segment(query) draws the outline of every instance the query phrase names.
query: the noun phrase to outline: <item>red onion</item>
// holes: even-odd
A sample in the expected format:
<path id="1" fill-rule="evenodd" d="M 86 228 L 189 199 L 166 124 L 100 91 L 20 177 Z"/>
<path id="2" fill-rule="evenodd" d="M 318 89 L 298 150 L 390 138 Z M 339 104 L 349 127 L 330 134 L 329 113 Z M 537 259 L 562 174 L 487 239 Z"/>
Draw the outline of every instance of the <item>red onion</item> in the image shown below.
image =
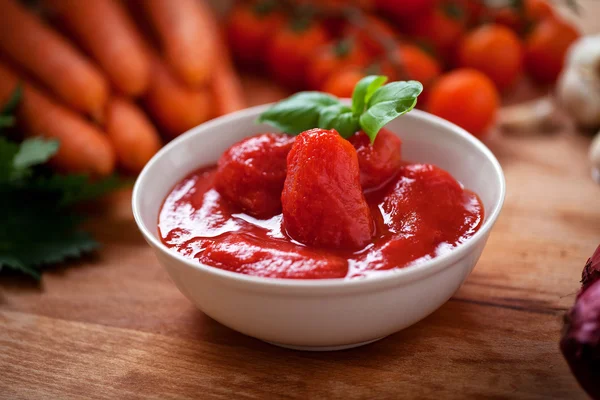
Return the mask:
<path id="1" fill-rule="evenodd" d="M 572 372 L 585 391 L 594 399 L 600 399 L 600 245 L 593 255 L 587 262 L 582 274 L 582 288 L 578 294 L 574 305 L 565 316 L 565 326 L 560 344 L 560 348 Z"/>

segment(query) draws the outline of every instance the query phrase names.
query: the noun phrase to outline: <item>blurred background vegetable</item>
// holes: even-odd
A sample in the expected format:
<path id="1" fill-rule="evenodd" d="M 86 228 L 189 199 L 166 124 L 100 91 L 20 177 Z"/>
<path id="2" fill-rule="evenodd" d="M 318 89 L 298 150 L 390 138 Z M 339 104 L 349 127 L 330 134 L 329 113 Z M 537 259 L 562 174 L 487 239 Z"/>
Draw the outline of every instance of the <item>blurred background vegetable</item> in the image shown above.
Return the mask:
<path id="1" fill-rule="evenodd" d="M 566 313 L 564 330 L 560 344 L 560 348 L 572 371 L 580 384 L 593 399 L 600 399 L 600 245 L 588 260 L 582 272 L 582 287 L 577 296 L 574 306 Z"/>

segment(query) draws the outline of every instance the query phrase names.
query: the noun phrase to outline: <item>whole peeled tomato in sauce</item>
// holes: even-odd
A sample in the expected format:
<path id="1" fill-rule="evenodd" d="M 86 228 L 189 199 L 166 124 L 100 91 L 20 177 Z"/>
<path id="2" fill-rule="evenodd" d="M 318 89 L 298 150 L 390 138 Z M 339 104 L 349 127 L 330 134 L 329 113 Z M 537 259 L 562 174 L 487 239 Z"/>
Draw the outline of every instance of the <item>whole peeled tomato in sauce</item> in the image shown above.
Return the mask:
<path id="1" fill-rule="evenodd" d="M 376 188 L 388 182 L 398 171 L 402 164 L 401 151 L 402 142 L 396 135 L 386 129 L 381 129 L 377 135 L 373 145 L 368 136 L 361 130 L 349 138 L 357 153 L 360 170 L 360 180 L 363 190 Z"/>
<path id="2" fill-rule="evenodd" d="M 386 240 L 376 240 L 372 249 L 359 258 L 356 264 L 359 270 L 378 270 L 387 269 L 395 265 L 408 265 L 416 260 L 428 258 L 452 248 L 474 234 L 479 228 L 483 219 L 483 208 L 477 196 L 471 192 L 463 190 L 460 184 L 447 172 L 435 166 L 427 164 L 405 164 L 399 170 L 393 181 L 382 189 L 367 195 L 369 204 L 377 204 L 377 209 L 381 214 L 376 219 L 377 233 Z"/>
<path id="3" fill-rule="evenodd" d="M 218 162 L 218 167 L 215 177 L 215 187 L 223 197 L 246 213 L 256 217 L 271 217 L 281 211 L 281 195 L 286 177 L 286 160 L 295 138 L 285 134 L 273 133 L 265 133 L 245 139 L 229 148 L 221 157 Z"/>
<path id="4" fill-rule="evenodd" d="M 297 138 L 287 158 L 287 175 L 282 195 L 283 224 L 287 232 L 293 239 L 310 246 L 334 248 L 361 248 L 371 241 L 374 231 L 374 222 L 362 191 L 360 180 L 358 157 L 354 147 L 334 130 L 313 129 L 301 133 Z"/>
<path id="5" fill-rule="evenodd" d="M 415 222 L 430 230 L 432 240 L 454 242 L 458 241 L 460 237 L 446 237 L 452 232 L 460 232 L 461 236 L 464 232 L 460 228 L 464 225 L 477 225 L 477 220 L 481 219 L 481 210 L 474 212 L 465 206 L 473 195 L 464 192 L 461 186 L 447 171 L 430 164 L 412 164 L 401 167 L 400 177 L 386 195 L 382 205 L 382 211 L 390 220 L 390 227 L 397 233 L 412 234 L 416 228 Z M 415 221 L 413 216 L 419 214 L 419 221 Z M 479 202 L 474 202 L 479 207 Z"/>

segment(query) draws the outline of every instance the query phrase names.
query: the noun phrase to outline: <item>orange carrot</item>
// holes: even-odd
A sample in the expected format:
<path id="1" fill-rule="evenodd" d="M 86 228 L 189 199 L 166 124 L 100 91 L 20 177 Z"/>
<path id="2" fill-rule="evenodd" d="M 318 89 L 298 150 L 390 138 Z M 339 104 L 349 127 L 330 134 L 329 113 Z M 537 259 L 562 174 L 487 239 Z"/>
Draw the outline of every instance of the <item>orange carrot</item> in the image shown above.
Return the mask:
<path id="1" fill-rule="evenodd" d="M 215 66 L 211 82 L 211 86 L 214 97 L 216 112 L 217 116 L 223 115 L 246 108 L 246 103 L 241 82 L 232 62 L 226 46 L 222 37 L 215 23 L 215 36 L 218 38 L 217 43 L 217 56 L 215 62 Z"/>
<path id="2" fill-rule="evenodd" d="M 163 51 L 169 64 L 181 79 L 189 85 L 196 86 L 206 83 L 214 69 L 214 61 L 216 57 L 215 39 L 211 25 L 215 22 L 208 6 L 204 0 L 144 0 L 142 3 L 157 34 Z"/>
<path id="3" fill-rule="evenodd" d="M 116 151 L 118 160 L 122 167 L 131 172 L 138 173 L 150 159 L 161 147 L 161 142 L 158 133 L 141 109 L 136 105 L 127 99 L 117 97 L 110 100 L 108 106 L 106 127 L 108 135 Z"/>
<path id="4" fill-rule="evenodd" d="M 38 79 L 58 96 L 73 107 L 100 119 L 108 97 L 108 85 L 106 79 L 98 69 L 64 38 L 43 23 L 35 16 L 22 7 L 14 0 L 0 0 L 0 51 L 4 52 L 18 64 Z"/>
<path id="5" fill-rule="evenodd" d="M 21 81 L 24 90 L 22 98 L 17 110 L 17 121 L 28 136 L 41 136 L 60 140 L 60 146 L 58 151 L 51 161 L 57 168 L 65 172 L 88 173 L 94 176 L 106 176 L 114 170 L 115 160 L 115 153 L 107 137 L 94 126 L 85 120 L 79 115 L 55 101 L 18 76 L 5 64 L 0 63 L 0 99 L 6 100 Z"/>
<path id="6" fill-rule="evenodd" d="M 44 4 L 50 8 L 84 48 L 93 56 L 117 88 L 126 95 L 135 96 L 140 95 L 148 86 L 150 74 L 150 64 L 143 47 L 141 35 L 122 4 L 116 0 L 94 0 L 90 1 L 72 0 L 44 0 Z"/>
<path id="7" fill-rule="evenodd" d="M 212 100 L 210 92 L 206 87 L 193 89 L 186 86 L 177 79 L 167 67 L 157 57 L 152 56 L 152 74 L 150 87 L 143 98 L 145 104 L 151 115 L 168 136 L 172 138 L 205 121 L 212 117 L 213 111 Z"/>

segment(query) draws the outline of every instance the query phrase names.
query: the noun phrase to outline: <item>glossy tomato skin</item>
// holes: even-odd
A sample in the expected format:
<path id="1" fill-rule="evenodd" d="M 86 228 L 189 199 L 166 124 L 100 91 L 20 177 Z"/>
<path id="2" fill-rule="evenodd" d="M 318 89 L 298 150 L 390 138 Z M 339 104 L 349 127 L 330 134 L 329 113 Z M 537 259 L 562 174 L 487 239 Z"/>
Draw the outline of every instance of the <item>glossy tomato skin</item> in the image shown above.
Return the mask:
<path id="1" fill-rule="evenodd" d="M 401 177 L 389 190 L 382 204 L 382 208 L 391 221 L 391 229 L 397 232 L 409 235 L 429 230 L 429 238 L 435 240 L 441 240 L 441 232 L 444 225 L 450 225 L 456 220 L 462 218 L 453 209 L 462 206 L 463 198 L 463 191 L 458 182 L 447 172 L 435 166 L 427 164 L 406 165 L 401 168 Z M 419 218 L 413 220 L 410 216 L 413 212 L 419 210 Z M 427 193 L 429 198 L 424 197 L 422 193 Z"/>
<path id="2" fill-rule="evenodd" d="M 360 169 L 360 180 L 363 190 L 368 190 L 378 188 L 386 183 L 395 176 L 402 164 L 401 150 L 402 144 L 401 140 L 389 130 L 382 128 L 378 134 L 373 144 L 367 135 L 361 130 L 349 138 L 349 140 L 356 150 Z"/>
<path id="3" fill-rule="evenodd" d="M 374 222 L 360 186 L 360 175 L 357 154 L 353 146 L 334 130 L 313 129 L 302 133 L 298 136 L 288 156 L 287 165 L 287 175 L 282 195 L 283 217 L 283 224 L 290 237 L 309 246 L 338 249 L 359 249 L 369 243 L 374 233 Z"/>
<path id="4" fill-rule="evenodd" d="M 308 64 L 307 75 L 307 81 L 310 89 L 323 90 L 325 83 L 329 77 L 346 67 L 365 67 L 369 62 L 370 58 L 360 43 L 353 40 L 346 39 L 336 43 L 332 43 L 326 46 L 319 51 Z"/>
<path id="5" fill-rule="evenodd" d="M 228 149 L 219 159 L 217 171 L 215 177 L 215 186 L 221 195 L 240 210 L 253 216 L 261 218 L 269 218 L 281 211 L 281 195 L 286 175 L 286 164 L 287 156 L 293 145 L 294 137 L 284 134 L 268 133 L 251 137 L 237 143 Z"/>
<path id="6" fill-rule="evenodd" d="M 523 46 L 517 35 L 507 27 L 497 24 L 489 24 L 477 28 L 466 35 L 461 42 L 458 53 L 459 64 L 461 67 L 477 69 L 487 75 L 501 91 L 513 86 L 522 74 L 524 53 Z"/>
<path id="7" fill-rule="evenodd" d="M 475 136 L 480 138 L 484 136 L 487 130 L 493 124 L 500 105 L 500 96 L 493 82 L 485 75 L 479 71 L 471 69 L 457 69 L 445 74 L 440 77 L 430 91 L 427 107 L 427 111 L 450 121 L 460 126 Z"/>
<path id="8" fill-rule="evenodd" d="M 280 12 L 273 10 L 262 10 L 251 4 L 243 3 L 237 3 L 228 16 L 226 27 L 226 33 L 230 48 L 233 54 L 238 61 L 249 66 L 256 66 L 263 62 L 265 57 L 265 49 L 270 40 L 273 33 L 278 31 L 285 25 L 286 19 Z"/>
<path id="9" fill-rule="evenodd" d="M 559 75 L 563 67 L 566 54 L 570 46 L 580 35 L 578 31 L 572 26 L 565 22 L 557 19 L 546 19 L 538 24 L 527 38 L 525 45 L 525 66 L 527 71 L 534 80 L 540 83 L 546 84 L 555 82 Z"/>
<path id="10" fill-rule="evenodd" d="M 326 44 L 328 40 L 328 36 L 323 27 L 319 24 L 312 22 L 307 25 L 297 26 L 288 24 L 285 28 L 277 32 L 272 32 L 273 38 L 267 50 L 267 64 L 274 77 L 281 83 L 289 87 L 298 89 L 306 86 L 306 71 L 314 53 L 315 49 L 319 49 Z"/>

